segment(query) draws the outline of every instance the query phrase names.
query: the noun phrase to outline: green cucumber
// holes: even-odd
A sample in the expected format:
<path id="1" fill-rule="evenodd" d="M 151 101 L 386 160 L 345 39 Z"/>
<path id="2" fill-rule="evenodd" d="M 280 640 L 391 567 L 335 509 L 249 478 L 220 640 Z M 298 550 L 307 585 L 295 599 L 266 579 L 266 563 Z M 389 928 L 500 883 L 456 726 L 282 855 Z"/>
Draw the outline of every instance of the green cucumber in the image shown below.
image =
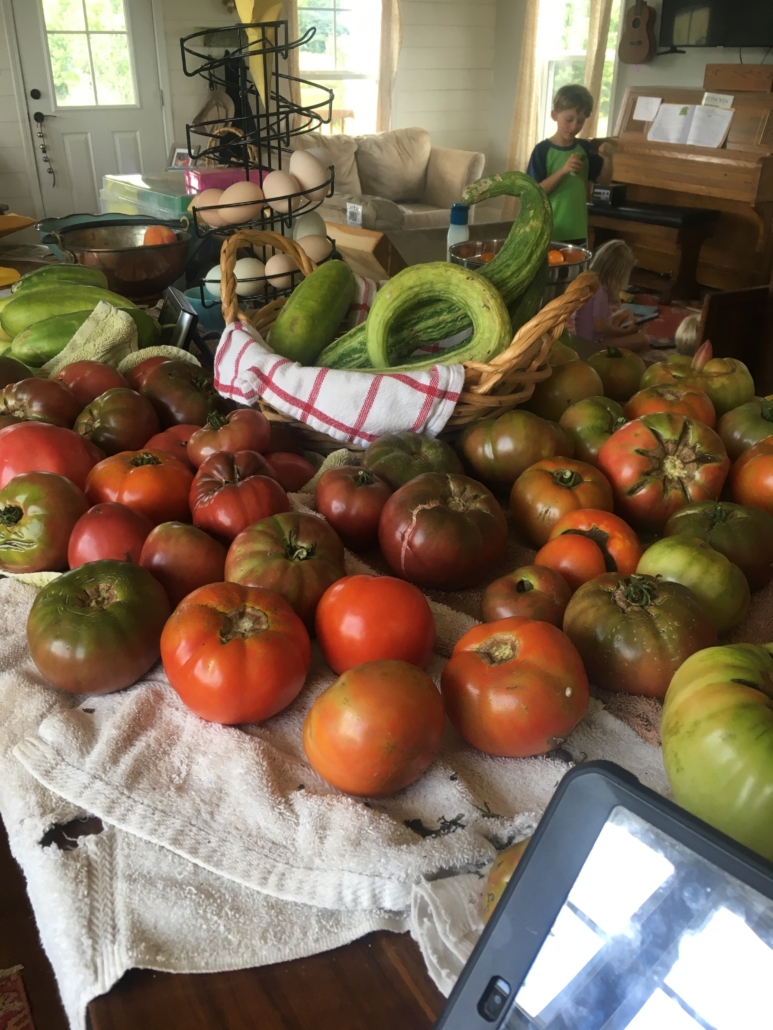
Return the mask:
<path id="1" fill-rule="evenodd" d="M 0 313 L 0 324 L 5 332 L 13 338 L 35 323 L 56 315 L 93 310 L 101 300 L 120 308 L 134 308 L 136 305 L 115 293 L 96 287 L 72 283 L 68 285 L 27 290 L 12 296 Z"/>
<path id="2" fill-rule="evenodd" d="M 322 264 L 298 284 L 281 310 L 269 334 L 268 343 L 276 353 L 304 365 L 313 365 L 321 351 L 331 343 L 353 299 L 355 288 L 354 276 L 350 268 L 340 260 L 331 260 Z"/>
<path id="3" fill-rule="evenodd" d="M 36 323 L 14 337 L 11 347 L 12 355 L 31 367 L 40 367 L 63 350 L 75 333 L 91 314 L 91 310 L 52 316 Z"/>
<path id="4" fill-rule="evenodd" d="M 136 307 L 128 307 L 120 305 L 132 318 L 136 324 L 138 335 L 138 348 L 143 349 L 149 347 L 158 345 L 161 337 L 161 330 L 159 324 L 143 309 Z"/>
<path id="5" fill-rule="evenodd" d="M 107 276 L 99 269 L 79 264 L 71 264 L 59 263 L 44 266 L 27 273 L 14 283 L 12 287 L 12 293 L 45 287 L 50 287 L 70 283 L 76 283 L 106 289 L 108 284 Z"/>

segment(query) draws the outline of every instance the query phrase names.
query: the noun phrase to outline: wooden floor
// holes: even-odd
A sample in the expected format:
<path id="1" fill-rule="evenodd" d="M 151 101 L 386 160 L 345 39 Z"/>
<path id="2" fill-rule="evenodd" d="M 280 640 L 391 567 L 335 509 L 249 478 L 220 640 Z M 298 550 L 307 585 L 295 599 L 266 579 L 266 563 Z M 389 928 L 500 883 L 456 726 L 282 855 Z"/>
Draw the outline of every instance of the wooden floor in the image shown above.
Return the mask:
<path id="1" fill-rule="evenodd" d="M 89 1013 L 92 1030 L 314 1030 L 430 1030 L 444 1000 L 428 976 L 418 949 L 409 936 L 377 932 L 336 950 L 302 960 L 225 973 L 189 975 L 156 973 L 146 970 L 130 970 L 110 992 L 91 1003 Z M 0 969 L 21 965 L 36 1030 L 68 1030 L 51 967 L 41 947 L 20 868 L 11 857 L 4 828 L 0 834 Z"/>

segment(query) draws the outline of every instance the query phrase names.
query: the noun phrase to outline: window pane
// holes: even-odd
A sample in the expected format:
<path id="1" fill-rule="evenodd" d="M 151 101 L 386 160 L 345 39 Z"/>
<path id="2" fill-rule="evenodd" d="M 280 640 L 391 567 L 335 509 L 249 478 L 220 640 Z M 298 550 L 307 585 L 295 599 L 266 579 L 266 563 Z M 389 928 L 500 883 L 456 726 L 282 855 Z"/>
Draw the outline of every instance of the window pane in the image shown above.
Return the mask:
<path id="1" fill-rule="evenodd" d="M 103 105 L 135 104 L 135 93 L 129 53 L 128 38 L 125 34 L 100 35 L 95 34 L 90 36 L 96 83 L 98 103 Z"/>
<path id="2" fill-rule="evenodd" d="M 123 0 L 85 0 L 88 24 L 88 30 L 93 31 L 125 31 L 126 27 Z"/>
<path id="3" fill-rule="evenodd" d="M 303 71 L 320 70 L 325 70 L 329 71 L 335 68 L 335 49 L 333 35 L 334 17 L 332 12 L 316 11 L 298 10 L 300 35 L 304 35 L 310 26 L 316 27 L 316 35 L 300 51 L 299 55 L 300 67 Z"/>
<path id="4" fill-rule="evenodd" d="M 83 34 L 66 34 L 48 33 L 48 43 L 56 97 L 58 106 L 94 106 L 95 100 L 88 51 L 87 35 Z"/>
<path id="5" fill-rule="evenodd" d="M 82 31 L 86 29 L 83 10 L 82 0 L 43 0 L 43 8 L 46 30 Z"/>
<path id="6" fill-rule="evenodd" d="M 361 0 L 357 7 L 351 10 L 340 10 L 337 15 L 336 56 L 336 69 L 372 75 L 377 73 L 379 62 L 380 30 L 380 3 L 369 0 Z"/>
<path id="7" fill-rule="evenodd" d="M 298 7 L 301 8 L 323 8 L 332 9 L 334 6 L 334 0 L 299 0 Z"/>

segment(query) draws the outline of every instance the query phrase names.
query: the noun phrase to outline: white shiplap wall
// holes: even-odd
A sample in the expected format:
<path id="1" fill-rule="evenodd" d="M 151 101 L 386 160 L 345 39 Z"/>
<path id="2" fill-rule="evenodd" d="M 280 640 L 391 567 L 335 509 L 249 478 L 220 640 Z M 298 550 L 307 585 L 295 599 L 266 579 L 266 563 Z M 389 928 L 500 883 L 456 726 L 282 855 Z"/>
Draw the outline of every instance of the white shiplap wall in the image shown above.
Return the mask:
<path id="1" fill-rule="evenodd" d="M 11 57 L 4 19 L 0 15 L 0 202 L 8 204 L 11 211 L 31 217 L 37 216 L 32 196 L 22 140 L 22 131 L 29 132 L 27 125 L 23 128 L 15 95 L 11 69 Z"/>

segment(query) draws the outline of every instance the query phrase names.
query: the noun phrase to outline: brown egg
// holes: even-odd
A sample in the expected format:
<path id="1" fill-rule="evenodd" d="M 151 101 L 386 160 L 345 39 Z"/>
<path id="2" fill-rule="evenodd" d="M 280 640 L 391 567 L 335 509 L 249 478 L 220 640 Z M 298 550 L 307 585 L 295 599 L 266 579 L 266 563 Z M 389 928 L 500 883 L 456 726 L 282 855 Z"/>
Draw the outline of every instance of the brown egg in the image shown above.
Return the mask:
<path id="1" fill-rule="evenodd" d="M 300 186 L 297 180 L 287 172 L 277 170 L 269 173 L 263 181 L 263 189 L 266 199 L 274 210 L 283 213 L 288 213 L 291 204 L 293 211 L 300 205 L 300 199 L 296 198 L 291 201 L 287 200 L 277 200 L 273 198 L 286 197 L 300 191 Z"/>
<path id="2" fill-rule="evenodd" d="M 189 210 L 219 205 L 223 191 L 215 188 L 211 188 L 205 190 L 192 199 L 189 206 Z M 198 217 L 207 225 L 211 227 L 220 227 L 226 224 L 222 218 L 220 212 L 214 211 L 200 211 Z"/>
<path id="3" fill-rule="evenodd" d="M 223 207 L 218 213 L 227 224 L 241 223 L 257 219 L 264 206 L 264 194 L 260 186 L 252 181 L 244 180 L 233 184 L 223 191 L 220 201 L 221 205 L 236 204 L 244 204 L 244 206 L 234 207 Z M 246 203 L 252 200 L 256 203 Z"/>
<path id="4" fill-rule="evenodd" d="M 297 241 L 299 245 L 314 262 L 318 264 L 327 258 L 330 254 L 332 250 L 332 244 L 325 236 L 312 234 L 303 237 Z"/>
<path id="5" fill-rule="evenodd" d="M 268 259 L 265 265 L 265 274 L 269 279 L 270 285 L 279 290 L 289 288 L 293 285 L 293 277 L 291 273 L 298 268 L 296 263 L 293 258 L 283 253 L 277 253 Z"/>

